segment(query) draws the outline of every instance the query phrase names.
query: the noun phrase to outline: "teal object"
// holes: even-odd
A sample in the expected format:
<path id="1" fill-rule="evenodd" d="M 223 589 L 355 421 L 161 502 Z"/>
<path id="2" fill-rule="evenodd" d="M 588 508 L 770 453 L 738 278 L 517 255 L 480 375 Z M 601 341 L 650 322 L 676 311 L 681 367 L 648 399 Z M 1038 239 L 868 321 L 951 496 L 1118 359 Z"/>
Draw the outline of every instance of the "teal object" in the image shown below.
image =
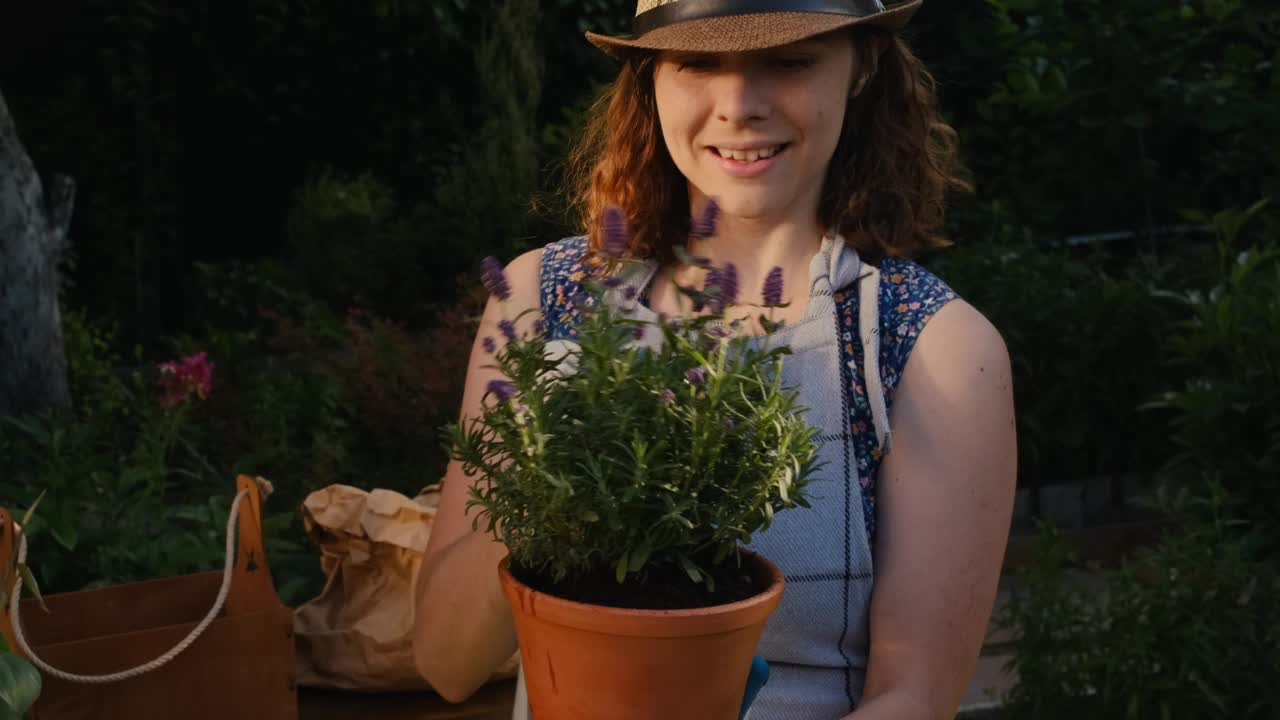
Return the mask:
<path id="1" fill-rule="evenodd" d="M 770 672 L 768 664 L 761 656 L 754 656 L 750 670 L 739 718 L 739 720 L 744 720 L 751 705 L 762 687 L 767 683 Z"/>

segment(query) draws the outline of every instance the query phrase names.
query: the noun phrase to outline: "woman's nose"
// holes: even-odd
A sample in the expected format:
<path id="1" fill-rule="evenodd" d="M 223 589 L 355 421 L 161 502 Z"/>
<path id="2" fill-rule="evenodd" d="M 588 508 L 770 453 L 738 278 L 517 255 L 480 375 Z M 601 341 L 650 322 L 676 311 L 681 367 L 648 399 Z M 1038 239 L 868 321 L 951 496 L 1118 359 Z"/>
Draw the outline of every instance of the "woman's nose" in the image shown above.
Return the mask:
<path id="1" fill-rule="evenodd" d="M 715 94 L 716 114 L 720 121 L 740 126 L 767 119 L 770 109 L 770 105 L 766 84 L 760 74 L 750 67 L 739 69 L 727 70 L 719 74 L 712 84 L 712 90 Z"/>

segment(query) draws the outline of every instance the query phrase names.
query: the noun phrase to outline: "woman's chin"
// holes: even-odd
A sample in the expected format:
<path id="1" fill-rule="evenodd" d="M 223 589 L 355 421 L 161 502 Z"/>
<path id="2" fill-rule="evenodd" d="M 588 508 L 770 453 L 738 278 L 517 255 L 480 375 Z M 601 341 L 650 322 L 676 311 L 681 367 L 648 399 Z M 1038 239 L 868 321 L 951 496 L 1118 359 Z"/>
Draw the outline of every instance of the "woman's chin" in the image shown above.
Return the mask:
<path id="1" fill-rule="evenodd" d="M 757 222 L 779 217 L 784 208 L 778 207 L 775 198 L 763 192 L 755 192 L 745 193 L 729 190 L 716 197 L 722 219 L 733 221 Z"/>

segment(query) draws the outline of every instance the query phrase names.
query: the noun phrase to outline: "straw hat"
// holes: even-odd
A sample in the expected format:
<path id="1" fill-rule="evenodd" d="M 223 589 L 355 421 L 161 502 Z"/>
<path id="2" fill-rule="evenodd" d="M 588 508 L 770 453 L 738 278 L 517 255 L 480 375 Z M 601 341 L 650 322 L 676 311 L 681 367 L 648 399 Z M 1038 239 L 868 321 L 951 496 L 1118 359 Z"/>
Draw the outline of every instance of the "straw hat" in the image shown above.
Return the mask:
<path id="1" fill-rule="evenodd" d="M 623 59 L 630 50 L 681 50 L 705 52 L 737 52 L 777 47 L 836 30 L 862 24 L 893 30 L 901 29 L 921 6 L 923 0 L 910 0 L 886 8 L 880 0 L 639 0 L 631 36 L 607 36 L 589 32 L 585 35 L 596 46 L 615 57 Z"/>

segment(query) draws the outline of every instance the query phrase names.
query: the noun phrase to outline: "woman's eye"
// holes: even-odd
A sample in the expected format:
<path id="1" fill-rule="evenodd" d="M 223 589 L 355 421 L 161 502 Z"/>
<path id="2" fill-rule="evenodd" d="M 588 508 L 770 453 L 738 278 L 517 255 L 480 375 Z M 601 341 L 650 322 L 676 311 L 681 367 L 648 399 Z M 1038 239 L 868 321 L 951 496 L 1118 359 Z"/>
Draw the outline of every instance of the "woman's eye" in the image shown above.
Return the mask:
<path id="1" fill-rule="evenodd" d="M 690 58 L 683 58 L 678 61 L 678 68 L 681 70 L 705 70 L 715 68 L 715 62 L 712 58 L 694 57 Z"/>
<path id="2" fill-rule="evenodd" d="M 805 57 L 781 57 L 773 59 L 772 64 L 776 67 L 788 70 L 796 70 L 810 68 L 814 63 L 814 59 Z"/>

